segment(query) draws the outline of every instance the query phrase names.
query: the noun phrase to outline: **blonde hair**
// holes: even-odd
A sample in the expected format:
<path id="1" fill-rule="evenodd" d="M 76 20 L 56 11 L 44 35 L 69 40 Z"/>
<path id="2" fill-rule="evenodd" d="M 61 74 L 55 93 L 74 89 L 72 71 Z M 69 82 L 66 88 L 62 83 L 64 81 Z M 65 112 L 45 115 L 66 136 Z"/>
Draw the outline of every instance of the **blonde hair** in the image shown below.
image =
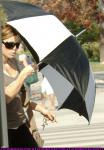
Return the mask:
<path id="1" fill-rule="evenodd" d="M 8 39 L 9 38 L 13 36 L 17 36 L 18 34 L 16 30 L 12 27 L 10 25 L 6 24 L 6 25 L 2 27 L 2 33 L 1 37 L 2 35 L 2 40 Z"/>

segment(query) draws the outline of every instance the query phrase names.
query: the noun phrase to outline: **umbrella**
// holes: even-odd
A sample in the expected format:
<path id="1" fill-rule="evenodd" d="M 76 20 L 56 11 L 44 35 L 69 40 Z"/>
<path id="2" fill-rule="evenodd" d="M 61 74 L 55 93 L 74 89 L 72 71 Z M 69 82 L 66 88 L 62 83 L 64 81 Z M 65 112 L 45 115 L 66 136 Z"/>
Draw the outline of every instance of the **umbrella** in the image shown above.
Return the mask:
<path id="1" fill-rule="evenodd" d="M 30 4 L 13 1 L 0 1 L 8 17 L 8 23 L 18 31 L 22 37 L 29 49 L 33 56 L 39 64 L 40 69 L 43 74 L 49 81 L 57 97 L 59 106 L 58 105 L 58 109 L 66 108 L 71 109 L 83 116 L 90 122 L 93 110 L 95 98 L 95 84 L 94 79 L 88 60 L 83 51 L 81 47 L 74 36 L 61 22 L 58 18 L 53 15 L 48 13 L 37 7 Z"/>

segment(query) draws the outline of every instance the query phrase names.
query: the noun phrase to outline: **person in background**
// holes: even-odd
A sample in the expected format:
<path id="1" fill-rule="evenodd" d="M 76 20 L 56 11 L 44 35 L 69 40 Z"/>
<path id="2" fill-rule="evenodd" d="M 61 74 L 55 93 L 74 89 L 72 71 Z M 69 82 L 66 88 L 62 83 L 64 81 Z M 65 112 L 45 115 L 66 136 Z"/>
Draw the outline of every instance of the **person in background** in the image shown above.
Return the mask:
<path id="1" fill-rule="evenodd" d="M 36 81 L 35 83 L 31 83 L 30 81 L 30 84 L 28 79 L 28 86 L 26 81 L 25 80 L 25 85 L 27 90 L 26 91 L 26 97 L 24 103 L 24 109 L 29 123 L 29 127 L 30 131 L 37 143 L 39 147 L 42 147 L 44 143 L 44 141 L 39 132 L 38 129 L 35 118 L 35 111 L 34 113 L 30 105 L 29 104 L 30 100 L 31 102 L 31 84 L 36 84 L 37 81 L 38 80 L 33 80 Z M 18 59 L 23 68 L 29 65 L 30 64 L 34 65 L 34 61 L 33 63 L 31 56 L 28 62 L 28 57 L 25 53 L 19 54 L 18 52 Z M 33 76 L 29 76 L 28 78 L 35 77 Z M 20 48 L 20 52 L 23 49 L 23 45 L 21 50 Z M 33 104 L 33 101 L 32 102 Z"/>
<path id="2" fill-rule="evenodd" d="M 46 78 L 47 77 L 44 77 L 41 85 L 42 92 L 42 96 L 43 102 L 44 104 L 46 99 L 47 100 L 49 104 L 48 107 L 48 109 L 54 111 L 56 108 L 56 100 L 57 102 L 56 97 L 53 90 L 51 86 Z"/>
<path id="3" fill-rule="evenodd" d="M 21 40 L 16 30 L 9 25 L 6 24 L 6 25 L 2 27 L 2 48 L 3 62 L 4 82 L 4 89 L 6 102 L 7 112 L 7 119 L 8 131 L 9 147 L 38 147 L 38 146 L 31 133 L 29 130 L 29 129 L 26 122 L 26 116 L 24 112 L 22 98 L 22 94 L 24 91 L 24 82 L 28 76 L 30 76 L 33 72 L 37 70 L 37 65 L 34 66 L 28 65 L 21 70 L 21 72 L 19 72 L 17 63 L 19 63 L 16 60 L 16 54 L 19 48 L 21 41 Z M 29 102 L 29 104 L 32 110 L 35 110 L 40 112 L 41 113 L 50 120 L 52 121 L 54 120 L 54 116 L 41 105 L 35 103 Z"/>

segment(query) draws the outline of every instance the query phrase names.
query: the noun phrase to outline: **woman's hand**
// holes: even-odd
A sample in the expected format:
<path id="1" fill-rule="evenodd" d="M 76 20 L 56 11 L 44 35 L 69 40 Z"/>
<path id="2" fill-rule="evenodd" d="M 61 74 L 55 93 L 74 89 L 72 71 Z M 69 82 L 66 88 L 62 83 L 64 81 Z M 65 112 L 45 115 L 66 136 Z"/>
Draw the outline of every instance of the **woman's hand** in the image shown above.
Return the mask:
<path id="1" fill-rule="evenodd" d="M 22 55 L 19 55 L 18 59 L 20 63 L 21 63 L 25 66 L 29 65 L 28 64 L 27 60 L 27 56 L 24 54 L 20 54 Z"/>
<path id="2" fill-rule="evenodd" d="M 32 75 L 33 72 L 34 74 L 34 69 L 31 65 L 27 65 L 21 72 L 20 74 L 22 75 L 25 80 L 28 76 Z"/>
<path id="3" fill-rule="evenodd" d="M 50 112 L 42 105 L 40 104 L 36 104 L 35 102 L 31 102 L 30 105 L 31 109 L 39 112 L 45 117 L 51 121 L 57 122 L 56 121 L 55 116 Z"/>
<path id="4" fill-rule="evenodd" d="M 43 117 L 45 117 L 51 121 L 55 121 L 56 122 L 55 116 L 50 112 L 44 108 L 41 110 L 41 114 L 45 116 Z"/>
<path id="5" fill-rule="evenodd" d="M 21 62 L 24 66 L 25 67 L 29 65 L 29 63 L 28 63 L 26 54 L 23 54 L 19 55 L 19 59 L 18 57 L 20 64 Z M 38 70 L 38 65 L 32 62 L 31 61 L 31 65 L 34 70 L 34 72 Z"/>

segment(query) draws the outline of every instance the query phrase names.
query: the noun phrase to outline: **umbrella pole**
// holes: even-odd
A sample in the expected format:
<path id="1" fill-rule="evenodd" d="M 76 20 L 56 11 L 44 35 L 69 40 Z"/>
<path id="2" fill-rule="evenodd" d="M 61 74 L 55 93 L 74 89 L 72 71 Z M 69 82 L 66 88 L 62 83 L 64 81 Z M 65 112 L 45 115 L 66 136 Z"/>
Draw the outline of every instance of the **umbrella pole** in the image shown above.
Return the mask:
<path id="1" fill-rule="evenodd" d="M 3 61 L 2 56 L 2 52 L 1 48 L 2 50 L 1 44 L 2 46 L 1 39 L 1 21 L 0 23 L 0 147 L 8 147 L 8 136 L 7 132 L 8 134 L 7 129 L 7 123 L 6 108 L 6 103 L 4 93 L 4 85 L 3 82 L 4 84 L 3 79 Z"/>
<path id="2" fill-rule="evenodd" d="M 88 29 L 83 29 L 82 31 L 78 33 L 75 37 L 77 38 L 87 30 Z"/>

